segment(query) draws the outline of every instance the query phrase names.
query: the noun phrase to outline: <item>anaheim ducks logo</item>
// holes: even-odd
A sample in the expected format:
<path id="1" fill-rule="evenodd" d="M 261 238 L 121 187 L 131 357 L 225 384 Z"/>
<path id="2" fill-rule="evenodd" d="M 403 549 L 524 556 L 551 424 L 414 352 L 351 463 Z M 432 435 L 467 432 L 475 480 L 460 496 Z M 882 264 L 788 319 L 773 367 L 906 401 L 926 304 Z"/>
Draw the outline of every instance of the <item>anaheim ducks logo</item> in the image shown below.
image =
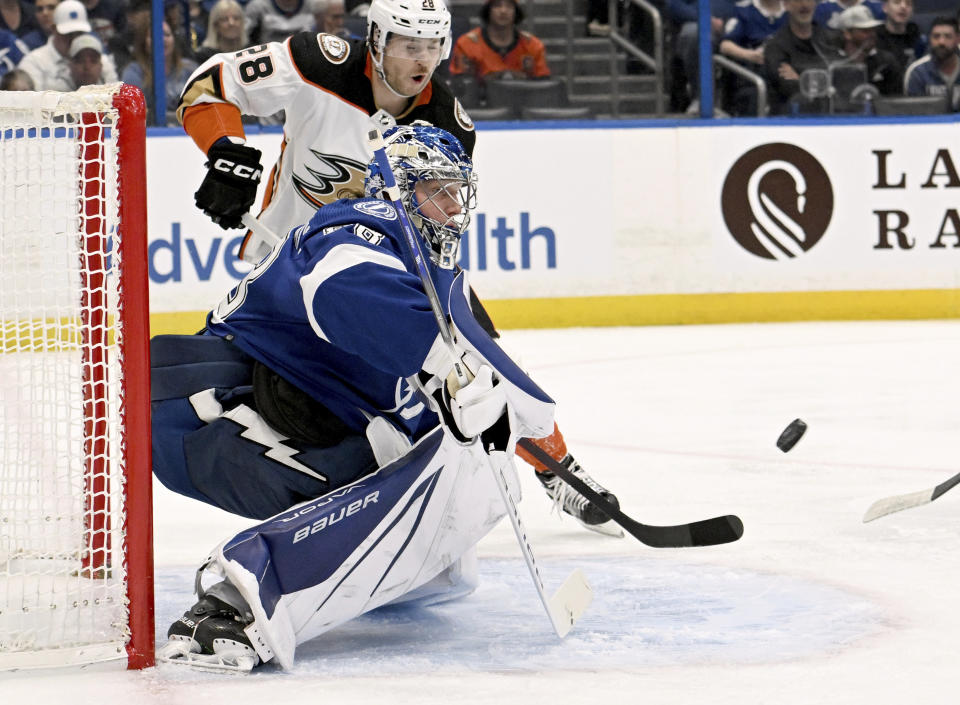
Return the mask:
<path id="1" fill-rule="evenodd" d="M 363 193 L 363 186 L 367 165 L 358 161 L 338 155 L 324 154 L 314 150 L 310 150 L 317 161 L 312 165 L 305 165 L 301 168 L 310 176 L 304 177 L 295 172 L 292 177 L 295 189 L 300 197 L 315 209 L 342 198 L 362 197 Z"/>
<path id="2" fill-rule="evenodd" d="M 341 64 L 348 58 L 350 50 L 350 45 L 343 39 L 334 35 L 322 33 L 318 35 L 318 39 L 321 50 L 327 59 L 334 64 Z"/>
<path id="3" fill-rule="evenodd" d="M 454 113 L 456 119 L 459 124 L 464 130 L 471 131 L 474 129 L 474 124 L 466 111 L 461 104 L 459 100 L 455 98 Z"/>

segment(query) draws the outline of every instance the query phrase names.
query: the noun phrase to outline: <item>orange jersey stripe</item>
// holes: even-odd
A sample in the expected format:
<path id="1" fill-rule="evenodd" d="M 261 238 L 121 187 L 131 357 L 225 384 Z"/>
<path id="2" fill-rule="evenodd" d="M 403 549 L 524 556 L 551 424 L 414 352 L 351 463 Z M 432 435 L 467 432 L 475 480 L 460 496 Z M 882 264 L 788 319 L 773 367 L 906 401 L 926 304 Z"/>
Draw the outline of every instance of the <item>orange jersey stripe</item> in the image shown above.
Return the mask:
<path id="1" fill-rule="evenodd" d="M 201 103 L 185 108 L 183 115 L 183 128 L 191 137 L 205 155 L 209 149 L 221 137 L 245 137 L 240 112 L 236 106 L 228 103 Z"/>

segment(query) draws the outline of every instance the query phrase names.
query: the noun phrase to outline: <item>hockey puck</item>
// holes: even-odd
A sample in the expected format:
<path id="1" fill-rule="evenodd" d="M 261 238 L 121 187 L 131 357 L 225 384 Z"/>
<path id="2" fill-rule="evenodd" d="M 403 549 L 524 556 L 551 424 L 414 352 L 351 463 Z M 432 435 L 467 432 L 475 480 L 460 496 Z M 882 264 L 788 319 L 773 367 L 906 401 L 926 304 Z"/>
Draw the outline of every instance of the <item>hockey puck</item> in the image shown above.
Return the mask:
<path id="1" fill-rule="evenodd" d="M 777 440 L 776 445 L 781 451 L 785 453 L 791 450 L 802 437 L 807 429 L 807 424 L 799 418 L 791 422 L 781 434 Z"/>

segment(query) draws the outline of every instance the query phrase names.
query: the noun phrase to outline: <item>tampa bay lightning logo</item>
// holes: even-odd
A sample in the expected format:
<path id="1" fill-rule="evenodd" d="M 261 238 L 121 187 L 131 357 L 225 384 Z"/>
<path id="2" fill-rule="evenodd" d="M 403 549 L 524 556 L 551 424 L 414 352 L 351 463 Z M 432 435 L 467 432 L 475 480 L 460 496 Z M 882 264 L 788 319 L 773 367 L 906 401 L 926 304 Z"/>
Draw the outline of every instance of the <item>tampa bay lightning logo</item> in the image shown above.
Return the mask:
<path id="1" fill-rule="evenodd" d="M 386 220 L 396 220 L 397 216 L 396 212 L 392 205 L 381 201 L 365 201 L 354 204 L 354 208 L 359 211 L 378 218 Z"/>
<path id="2" fill-rule="evenodd" d="M 391 409 L 382 410 L 388 414 L 399 413 L 401 417 L 407 420 L 413 419 L 424 411 L 425 407 L 421 401 L 419 396 L 415 394 L 415 390 L 408 379 L 402 378 L 398 378 L 395 387 L 395 406 Z"/>

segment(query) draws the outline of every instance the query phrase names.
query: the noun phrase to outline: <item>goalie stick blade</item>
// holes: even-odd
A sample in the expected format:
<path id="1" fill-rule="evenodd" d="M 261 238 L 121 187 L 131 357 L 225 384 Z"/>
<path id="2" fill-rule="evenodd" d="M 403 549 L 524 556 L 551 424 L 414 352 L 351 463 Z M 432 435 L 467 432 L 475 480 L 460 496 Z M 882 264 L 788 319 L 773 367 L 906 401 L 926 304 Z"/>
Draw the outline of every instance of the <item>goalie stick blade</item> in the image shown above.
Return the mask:
<path id="1" fill-rule="evenodd" d="M 548 601 L 548 608 L 550 617 L 557 635 L 561 638 L 566 636 L 591 603 L 593 598 L 593 591 L 581 569 L 575 569 Z"/>
<path id="2" fill-rule="evenodd" d="M 561 464 L 551 457 L 529 439 L 519 439 L 518 444 L 545 465 L 551 471 L 589 500 L 611 519 L 644 544 L 656 548 L 695 547 L 716 545 L 733 542 L 741 538 L 744 530 L 743 524 L 739 517 L 732 515 L 719 516 L 687 524 L 668 526 L 647 525 L 630 518 Z"/>

